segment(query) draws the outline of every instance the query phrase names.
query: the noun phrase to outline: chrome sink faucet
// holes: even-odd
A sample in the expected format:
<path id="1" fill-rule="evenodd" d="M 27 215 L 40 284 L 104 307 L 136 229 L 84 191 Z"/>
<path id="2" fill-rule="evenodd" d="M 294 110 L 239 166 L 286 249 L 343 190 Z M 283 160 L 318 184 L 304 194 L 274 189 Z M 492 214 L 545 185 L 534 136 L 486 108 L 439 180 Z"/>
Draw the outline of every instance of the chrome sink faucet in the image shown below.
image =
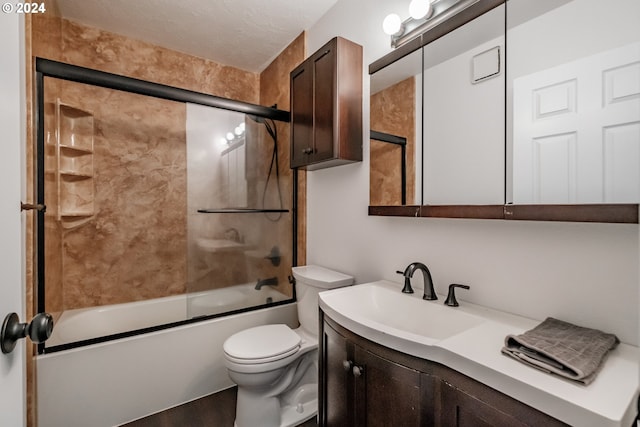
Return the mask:
<path id="1" fill-rule="evenodd" d="M 423 275 L 424 285 L 423 289 L 424 289 L 423 299 L 428 300 L 436 300 L 438 299 L 433 286 L 433 281 L 429 270 L 425 264 L 418 262 L 413 262 L 406 268 L 404 272 L 397 271 L 398 274 L 402 274 L 405 278 L 405 282 L 404 287 L 402 291 L 404 293 L 413 293 L 413 290 L 411 286 L 410 280 L 414 274 L 415 270 L 421 270 Z"/>

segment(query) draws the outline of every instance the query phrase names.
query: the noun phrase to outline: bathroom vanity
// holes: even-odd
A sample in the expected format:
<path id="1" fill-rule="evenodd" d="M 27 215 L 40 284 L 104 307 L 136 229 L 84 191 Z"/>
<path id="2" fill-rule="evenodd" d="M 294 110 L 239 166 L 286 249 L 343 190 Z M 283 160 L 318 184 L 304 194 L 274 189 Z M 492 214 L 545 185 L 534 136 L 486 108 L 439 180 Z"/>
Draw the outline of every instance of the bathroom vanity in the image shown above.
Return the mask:
<path id="1" fill-rule="evenodd" d="M 320 411 L 320 425 L 339 426 L 393 425 L 412 426 L 436 425 L 447 426 L 493 426 L 497 427 L 536 426 L 565 426 L 568 425 L 455 371 L 441 364 L 410 356 L 379 345 L 363 338 L 342 327 L 330 318 L 324 315 L 322 330 L 323 341 L 321 370 L 323 404 Z"/>
<path id="2" fill-rule="evenodd" d="M 321 324 L 319 348 L 320 367 L 319 424 L 323 426 L 421 425 L 452 426 L 604 426 L 628 427 L 635 421 L 635 403 L 638 393 L 638 348 L 622 343 L 610 354 L 596 380 L 588 387 L 530 368 L 500 353 L 506 335 L 523 333 L 540 322 L 466 303 L 456 308 L 443 306 L 441 295 L 438 301 L 423 301 L 420 293 L 402 294 L 400 285 L 387 280 L 320 293 L 320 314 Z"/>

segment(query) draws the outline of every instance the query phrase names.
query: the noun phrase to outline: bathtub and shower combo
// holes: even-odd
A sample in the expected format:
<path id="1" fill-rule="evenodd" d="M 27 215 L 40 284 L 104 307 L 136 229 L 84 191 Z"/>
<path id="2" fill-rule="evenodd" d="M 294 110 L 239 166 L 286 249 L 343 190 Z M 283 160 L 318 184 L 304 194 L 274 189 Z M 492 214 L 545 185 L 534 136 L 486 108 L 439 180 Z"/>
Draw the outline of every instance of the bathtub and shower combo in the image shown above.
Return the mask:
<path id="1" fill-rule="evenodd" d="M 36 361 L 38 424 L 42 426 L 117 426 L 232 386 L 223 363 L 222 343 L 235 332 L 260 324 L 281 323 L 296 327 L 295 291 L 289 274 L 296 261 L 296 170 L 281 178 L 273 174 L 277 164 L 277 135 L 288 125 L 289 113 L 283 111 L 38 58 L 36 64 L 37 149 L 36 174 L 37 202 L 46 205 L 46 211 L 38 212 L 36 226 L 38 311 L 52 313 L 56 323 L 51 338 L 39 346 Z"/>

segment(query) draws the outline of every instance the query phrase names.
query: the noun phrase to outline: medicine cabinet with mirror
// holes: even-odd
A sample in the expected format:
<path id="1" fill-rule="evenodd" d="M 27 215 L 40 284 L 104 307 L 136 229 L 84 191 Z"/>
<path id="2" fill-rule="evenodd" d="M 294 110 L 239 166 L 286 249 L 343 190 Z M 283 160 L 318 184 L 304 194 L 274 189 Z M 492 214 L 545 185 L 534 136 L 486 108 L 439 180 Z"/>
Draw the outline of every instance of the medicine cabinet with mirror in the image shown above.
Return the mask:
<path id="1" fill-rule="evenodd" d="M 508 200 L 516 204 L 564 204 L 637 203 L 640 192 L 640 33 L 637 27 L 640 5 L 635 0 L 622 0 L 603 11 L 602 3 L 592 0 L 548 0 L 542 3 L 510 0 L 507 19 L 509 44 L 508 114 L 510 127 L 508 131 L 508 147 L 512 149 L 512 186 Z"/>
<path id="2" fill-rule="evenodd" d="M 370 205 L 418 205 L 422 204 L 421 183 L 421 157 L 422 123 L 422 81 L 421 77 L 422 51 L 417 50 L 371 76 L 370 123 L 371 132 L 370 151 Z"/>
<path id="3" fill-rule="evenodd" d="M 374 196 L 378 187 L 372 178 L 370 215 L 389 215 L 637 223 L 640 194 L 640 35 L 632 18 L 640 13 L 640 4 L 631 0 L 623 0 L 615 7 L 602 12 L 601 4 L 593 0 L 481 0 L 473 2 L 462 12 L 428 30 L 412 41 L 371 64 L 371 129 L 375 131 L 379 120 L 374 101 L 379 95 L 379 78 L 404 64 L 415 63 L 404 58 L 415 55 L 425 66 L 404 70 L 425 88 L 416 90 L 413 109 L 403 115 L 415 118 L 417 160 L 413 180 L 423 196 L 413 200 L 414 206 L 382 206 Z M 375 164 L 377 155 L 372 144 L 371 165 Z"/>

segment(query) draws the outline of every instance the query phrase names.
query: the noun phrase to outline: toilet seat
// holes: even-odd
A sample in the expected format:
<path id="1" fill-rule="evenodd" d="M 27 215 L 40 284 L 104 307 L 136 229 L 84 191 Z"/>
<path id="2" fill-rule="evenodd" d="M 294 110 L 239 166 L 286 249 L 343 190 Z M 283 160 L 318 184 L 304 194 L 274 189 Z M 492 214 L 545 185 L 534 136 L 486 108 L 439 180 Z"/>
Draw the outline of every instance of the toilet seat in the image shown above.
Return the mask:
<path id="1" fill-rule="evenodd" d="M 273 324 L 271 325 L 264 325 L 247 329 L 233 335 L 224 342 L 223 349 L 226 357 L 229 361 L 240 364 L 259 364 L 272 362 L 286 358 L 297 353 L 300 349 L 302 338 L 285 324 Z"/>

